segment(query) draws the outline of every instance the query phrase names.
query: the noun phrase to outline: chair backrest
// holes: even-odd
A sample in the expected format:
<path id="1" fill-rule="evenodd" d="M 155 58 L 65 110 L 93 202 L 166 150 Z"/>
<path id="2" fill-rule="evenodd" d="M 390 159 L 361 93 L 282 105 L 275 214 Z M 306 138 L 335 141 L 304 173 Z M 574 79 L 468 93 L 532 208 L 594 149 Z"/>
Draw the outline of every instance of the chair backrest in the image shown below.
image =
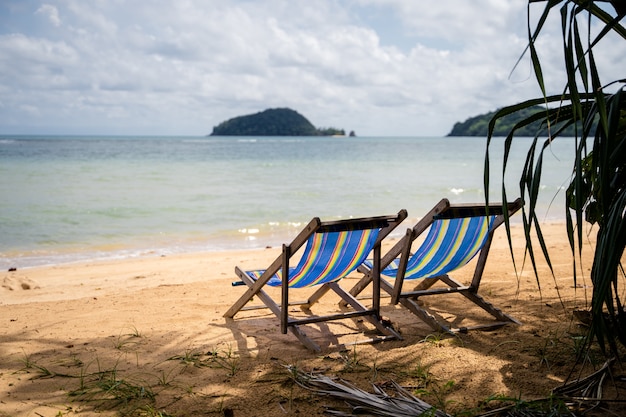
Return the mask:
<path id="1" fill-rule="evenodd" d="M 496 216 L 484 216 L 479 216 L 456 218 L 448 218 L 436 217 L 430 227 L 427 237 L 421 245 L 409 259 L 406 268 L 405 279 L 435 277 L 452 271 L 468 263 L 481 249 L 487 240 Z"/>
<path id="2" fill-rule="evenodd" d="M 372 250 L 377 241 L 378 234 L 380 229 L 364 229 L 362 230 L 350 230 L 313 233 L 308 240 L 302 256 L 297 266 L 289 271 L 289 287 L 297 288 L 311 286 L 339 280 L 355 270 L 366 258 Z"/>

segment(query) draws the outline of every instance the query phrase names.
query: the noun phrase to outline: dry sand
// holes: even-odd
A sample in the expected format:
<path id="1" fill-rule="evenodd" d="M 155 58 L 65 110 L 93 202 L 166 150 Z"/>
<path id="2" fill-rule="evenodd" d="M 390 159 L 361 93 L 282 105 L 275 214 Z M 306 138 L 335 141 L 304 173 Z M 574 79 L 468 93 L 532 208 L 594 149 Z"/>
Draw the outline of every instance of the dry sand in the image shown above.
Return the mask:
<path id="1" fill-rule="evenodd" d="M 579 281 L 575 289 L 571 254 L 562 224 L 544 226 L 556 278 L 552 277 L 545 262 L 538 260 L 541 294 L 528 261 L 522 269 L 523 239 L 520 228 L 514 228 L 516 275 L 503 227 L 496 235 L 479 293 L 523 323 L 488 332 L 477 331 L 452 337 L 440 336 L 400 306 L 392 306 L 383 298 L 382 312 L 403 335 L 403 340 L 356 346 L 344 351 L 336 347 L 329 330 L 348 342 L 357 339 L 363 323 L 351 321 L 336 325 L 314 326 L 307 333 L 326 348 L 321 355 L 306 350 L 292 334 L 281 335 L 277 319 L 266 310 L 242 313 L 229 321 L 221 316 L 246 288 L 231 286 L 235 264 L 247 269 L 265 267 L 279 254 L 279 247 L 252 251 L 220 252 L 81 263 L 0 273 L 0 416 L 145 415 L 183 416 L 232 414 L 236 416 L 323 415 L 326 405 L 336 407 L 340 404 L 293 384 L 286 366 L 344 379 L 369 391 L 372 385 L 392 380 L 415 391 L 420 389 L 423 400 L 451 412 L 476 408 L 485 400 L 496 395 L 526 399 L 542 398 L 566 381 L 572 370 L 577 378 L 582 367 L 574 365 L 579 336 L 585 331 L 571 318 L 574 308 L 585 308 L 591 296 L 589 281 L 593 242 L 589 242 L 578 265 Z M 463 325 L 475 310 L 455 295 L 429 298 L 426 303 L 446 317 Z M 330 297 L 312 309 L 314 313 L 337 311 L 337 299 Z M 471 278 L 471 266 L 451 275 L 464 282 Z M 604 361 L 591 353 L 583 374 Z M 342 284 L 348 289 L 358 277 L 357 273 Z"/>

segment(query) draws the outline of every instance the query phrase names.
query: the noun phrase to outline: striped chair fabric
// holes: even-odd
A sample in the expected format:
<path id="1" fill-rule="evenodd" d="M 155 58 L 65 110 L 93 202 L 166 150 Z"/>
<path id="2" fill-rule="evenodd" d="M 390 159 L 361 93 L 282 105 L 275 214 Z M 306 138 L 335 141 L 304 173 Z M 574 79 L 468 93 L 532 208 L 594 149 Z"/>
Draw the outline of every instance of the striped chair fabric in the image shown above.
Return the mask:
<path id="1" fill-rule="evenodd" d="M 431 278 L 445 274 L 461 267 L 466 264 L 478 253 L 485 243 L 496 216 L 478 216 L 472 217 L 445 219 L 438 219 L 433 222 L 426 238 L 418 249 L 408 260 L 404 279 Z M 395 258 L 391 264 L 382 270 L 381 274 L 391 277 L 397 276 L 399 259 Z M 367 261 L 366 265 L 371 268 L 371 262 Z"/>
<path id="2" fill-rule="evenodd" d="M 309 287 L 340 280 L 361 265 L 372 250 L 378 237 L 379 229 L 367 229 L 365 230 L 355 230 L 336 232 L 322 232 L 312 234 L 309 238 L 301 258 L 297 266 L 289 269 L 289 288 L 296 288 Z M 278 287 L 282 285 L 282 269 L 270 279 L 267 284 L 271 286 Z M 245 271 L 252 279 L 256 280 L 266 271 L 264 270 Z"/>

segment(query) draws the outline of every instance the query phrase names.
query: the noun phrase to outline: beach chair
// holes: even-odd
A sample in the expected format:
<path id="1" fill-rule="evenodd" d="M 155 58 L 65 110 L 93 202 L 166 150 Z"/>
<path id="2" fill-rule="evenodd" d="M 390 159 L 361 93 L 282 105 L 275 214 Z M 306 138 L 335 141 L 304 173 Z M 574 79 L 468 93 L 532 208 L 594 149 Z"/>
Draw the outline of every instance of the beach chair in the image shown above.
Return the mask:
<path id="1" fill-rule="evenodd" d="M 443 199 L 412 228 L 407 230 L 406 235 L 393 246 L 384 256 L 381 261 L 381 289 L 390 294 L 392 304 L 400 303 L 420 318 L 435 330 L 448 333 L 463 332 L 475 329 L 493 329 L 509 323 L 521 324 L 515 319 L 507 315 L 480 296 L 478 292 L 494 232 L 507 218 L 519 210 L 523 204 L 520 198 L 508 205 L 505 211 L 502 204 L 484 205 L 452 205 L 447 199 Z M 438 315 L 428 309 L 419 298 L 424 296 L 448 294 L 459 293 L 494 317 L 496 321 L 461 327 L 455 327 Z M 464 285 L 447 274 L 465 265 L 476 256 L 478 256 L 471 283 Z M 371 262 L 367 261 L 357 270 L 365 275 L 350 291 L 350 295 L 357 296 L 372 280 L 372 274 L 377 274 Z M 418 237 L 423 237 L 427 229 L 428 232 L 418 249 L 412 252 L 412 246 Z M 419 280 L 419 284 L 412 289 L 407 289 L 407 281 Z M 395 280 L 393 284 L 384 278 L 391 278 Z"/>
<path id="2" fill-rule="evenodd" d="M 247 285 L 247 290 L 223 316 L 232 319 L 240 310 L 258 308 L 258 306 L 244 307 L 256 295 L 263 303 L 262 308 L 268 308 L 280 319 L 281 331 L 285 335 L 289 329 L 308 349 L 319 352 L 322 348 L 306 335 L 301 326 L 335 320 L 363 317 L 375 326 L 383 336 L 365 340 L 371 342 L 392 339 L 401 339 L 398 333 L 383 322 L 379 314 L 380 306 L 379 268 L 381 253 L 381 241 L 407 217 L 406 210 L 401 210 L 397 215 L 323 222 L 318 218 L 314 218 L 289 245 L 283 245 L 282 252 L 266 270 L 245 271 L 236 266 L 235 272 L 243 284 Z M 340 286 L 338 281 L 357 269 L 370 254 L 374 255 L 370 274 L 372 283 L 372 308 L 367 308 Z M 289 307 L 298 304 L 304 312 L 310 313 L 310 307 L 330 290 L 337 294 L 346 305 L 350 305 L 353 311 L 344 311 L 340 313 L 318 316 L 308 314 L 303 318 L 290 317 Z M 318 287 L 305 302 L 290 302 L 290 294 L 293 289 L 313 287 Z M 281 298 L 280 303 L 274 300 L 264 289 L 265 285 L 281 288 Z M 296 267 L 290 267 L 291 258 L 306 244 Z"/>

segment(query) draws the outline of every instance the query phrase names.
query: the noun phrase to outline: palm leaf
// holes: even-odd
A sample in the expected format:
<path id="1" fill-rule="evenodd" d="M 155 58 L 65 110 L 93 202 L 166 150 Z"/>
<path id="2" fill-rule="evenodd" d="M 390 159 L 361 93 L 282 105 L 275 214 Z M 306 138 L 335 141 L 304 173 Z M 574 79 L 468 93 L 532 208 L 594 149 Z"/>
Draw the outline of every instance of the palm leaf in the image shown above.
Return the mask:
<path id="1" fill-rule="evenodd" d="M 572 169 L 572 179 L 566 193 L 566 230 L 572 251 L 574 280 L 576 285 L 576 258 L 581 256 L 583 244 L 583 222 L 598 223 L 597 241 L 591 275 L 594 287 L 592 301 L 592 323 L 589 340 L 595 339 L 603 350 L 617 351 L 616 340 L 626 346 L 626 317 L 620 291 L 626 277 L 621 261 L 626 243 L 626 106 L 622 87 L 613 93 L 606 93 L 607 86 L 626 82 L 623 78 L 603 85 L 593 48 L 611 33 L 626 41 L 626 30 L 619 22 L 626 12 L 615 2 L 617 14 L 613 16 L 591 0 L 528 0 L 529 13 L 532 3 L 543 3 L 543 10 L 534 28 L 528 23 L 528 45 L 522 56 L 528 51 L 541 97 L 503 108 L 490 120 L 485 157 L 485 190 L 489 190 L 489 148 L 496 122 L 506 115 L 540 104 L 545 105 L 545 111 L 533 115 L 515 125 L 505 139 L 502 173 L 502 193 L 505 198 L 507 193 L 504 179 L 512 144 L 516 137 L 517 129 L 540 120 L 550 134 L 541 146 L 538 132 L 528 150 L 526 161 L 520 175 L 520 192 L 526 204 L 522 213 L 527 255 L 531 262 L 539 285 L 536 263 L 535 249 L 530 242 L 531 231 L 535 231 L 540 250 L 554 276 L 546 243 L 536 215 L 536 205 L 539 194 L 544 152 L 564 130 L 564 126 L 576 126 L 575 152 Z M 550 14 L 558 8 L 560 12 L 566 82 L 563 94 L 548 96 L 536 42 Z M 597 19 L 603 26 L 596 36 L 591 35 L 592 19 Z M 581 32 L 579 18 L 586 18 L 586 33 Z M 509 225 L 506 225 L 511 253 Z M 557 108 L 549 108 L 550 104 L 558 104 Z"/>

